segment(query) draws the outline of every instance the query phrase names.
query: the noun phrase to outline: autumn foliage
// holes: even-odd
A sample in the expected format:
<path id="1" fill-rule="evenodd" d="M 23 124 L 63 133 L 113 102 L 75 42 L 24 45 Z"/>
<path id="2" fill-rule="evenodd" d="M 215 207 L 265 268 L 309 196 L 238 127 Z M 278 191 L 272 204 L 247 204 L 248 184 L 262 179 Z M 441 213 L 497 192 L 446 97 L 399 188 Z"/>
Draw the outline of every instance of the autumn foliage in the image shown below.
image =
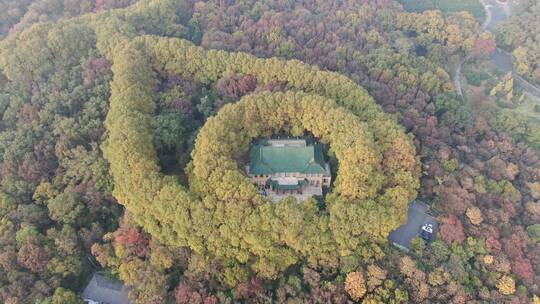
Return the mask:
<path id="1" fill-rule="evenodd" d="M 353 300 L 358 301 L 365 295 L 366 291 L 366 285 L 363 273 L 361 272 L 352 272 L 347 275 L 345 282 L 345 288 L 346 290 Z"/>
<path id="2" fill-rule="evenodd" d="M 455 215 L 451 215 L 443 219 L 442 224 L 440 228 L 440 235 L 445 241 L 449 243 L 456 242 L 460 243 L 464 241 L 465 237 L 464 230 L 463 226 L 460 220 Z"/>

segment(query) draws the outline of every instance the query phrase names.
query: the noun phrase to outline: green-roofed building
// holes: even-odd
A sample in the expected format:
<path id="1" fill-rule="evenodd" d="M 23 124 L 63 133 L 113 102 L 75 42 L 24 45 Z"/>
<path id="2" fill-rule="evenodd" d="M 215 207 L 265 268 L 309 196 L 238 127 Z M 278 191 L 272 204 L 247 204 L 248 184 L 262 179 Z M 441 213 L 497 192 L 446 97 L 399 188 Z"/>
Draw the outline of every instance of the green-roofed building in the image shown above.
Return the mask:
<path id="1" fill-rule="evenodd" d="M 330 168 L 324 160 L 323 150 L 323 146 L 317 143 L 309 144 L 303 139 L 273 139 L 269 140 L 260 140 L 250 148 L 250 163 L 246 168 L 247 173 L 262 192 L 274 196 L 282 196 L 291 195 L 301 198 L 305 198 L 315 195 L 322 195 L 322 187 L 326 187 L 330 186 L 331 178 Z"/>

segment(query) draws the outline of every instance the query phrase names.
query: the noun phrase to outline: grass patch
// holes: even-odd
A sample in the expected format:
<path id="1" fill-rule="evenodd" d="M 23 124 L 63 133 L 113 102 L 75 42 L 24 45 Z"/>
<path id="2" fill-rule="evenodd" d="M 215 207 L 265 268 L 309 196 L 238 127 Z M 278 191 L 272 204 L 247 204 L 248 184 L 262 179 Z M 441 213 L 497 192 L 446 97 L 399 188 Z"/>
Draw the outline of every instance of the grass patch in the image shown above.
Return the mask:
<path id="1" fill-rule="evenodd" d="M 405 10 L 412 12 L 421 12 L 427 10 L 440 10 L 444 13 L 451 13 L 463 11 L 467 11 L 471 13 L 476 19 L 481 20 L 485 19 L 485 12 L 482 6 L 478 0 L 398 0 L 403 6 Z"/>
<path id="2" fill-rule="evenodd" d="M 526 95 L 523 102 L 517 107 L 515 109 L 516 112 L 528 118 L 531 122 L 535 122 L 540 128 L 540 102 L 533 100 L 533 98 L 527 95 Z"/>

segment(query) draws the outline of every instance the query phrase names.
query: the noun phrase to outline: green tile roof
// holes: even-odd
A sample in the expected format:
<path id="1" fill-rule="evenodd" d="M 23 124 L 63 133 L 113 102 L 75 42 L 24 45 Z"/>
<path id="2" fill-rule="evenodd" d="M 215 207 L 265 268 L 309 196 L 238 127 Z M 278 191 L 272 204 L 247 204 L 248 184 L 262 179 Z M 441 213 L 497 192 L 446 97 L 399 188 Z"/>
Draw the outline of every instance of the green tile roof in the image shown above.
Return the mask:
<path id="1" fill-rule="evenodd" d="M 319 143 L 306 146 L 272 146 L 259 144 L 251 146 L 250 155 L 250 163 L 249 174 L 259 175 L 263 174 L 268 175 L 279 172 L 288 173 L 298 172 L 299 173 L 321 174 L 326 173 L 322 147 Z"/>

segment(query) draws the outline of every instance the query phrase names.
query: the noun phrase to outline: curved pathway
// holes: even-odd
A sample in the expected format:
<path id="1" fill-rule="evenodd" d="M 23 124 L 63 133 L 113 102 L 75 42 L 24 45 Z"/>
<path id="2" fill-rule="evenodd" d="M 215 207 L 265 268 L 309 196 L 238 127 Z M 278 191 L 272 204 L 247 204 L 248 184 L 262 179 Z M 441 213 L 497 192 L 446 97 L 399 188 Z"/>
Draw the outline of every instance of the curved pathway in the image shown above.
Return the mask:
<path id="1" fill-rule="evenodd" d="M 491 7 L 491 5 L 487 5 L 484 1 L 485 0 L 479 0 L 479 1 L 482 5 L 484 9 L 486 14 L 486 18 L 484 22 L 481 27 L 482 30 L 485 30 L 491 22 L 492 18 L 491 11 L 489 8 Z"/>

